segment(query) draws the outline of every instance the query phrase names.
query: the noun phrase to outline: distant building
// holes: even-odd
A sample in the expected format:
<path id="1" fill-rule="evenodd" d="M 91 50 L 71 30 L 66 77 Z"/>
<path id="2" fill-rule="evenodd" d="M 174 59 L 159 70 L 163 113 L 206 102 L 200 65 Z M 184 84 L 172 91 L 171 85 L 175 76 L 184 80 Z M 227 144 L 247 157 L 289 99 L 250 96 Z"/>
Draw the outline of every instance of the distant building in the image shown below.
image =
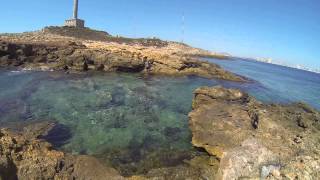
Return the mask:
<path id="1" fill-rule="evenodd" d="M 78 0 L 74 0 L 73 16 L 73 18 L 68 20 L 66 20 L 64 25 L 70 27 L 84 28 L 85 26 L 85 21 L 80 19 L 78 19 Z"/>

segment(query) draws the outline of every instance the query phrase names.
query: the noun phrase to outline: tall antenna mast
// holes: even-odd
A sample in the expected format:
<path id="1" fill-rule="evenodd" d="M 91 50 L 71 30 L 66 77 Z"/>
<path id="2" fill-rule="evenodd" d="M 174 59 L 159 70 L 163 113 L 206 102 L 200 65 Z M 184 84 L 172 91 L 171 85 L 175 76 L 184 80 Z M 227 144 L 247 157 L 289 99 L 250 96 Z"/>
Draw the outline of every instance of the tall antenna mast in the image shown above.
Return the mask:
<path id="1" fill-rule="evenodd" d="M 184 43 L 185 27 L 185 14 L 183 10 L 182 14 L 182 18 L 181 31 L 181 43 Z"/>
<path id="2" fill-rule="evenodd" d="M 133 27 L 133 34 L 134 38 L 137 38 L 137 28 L 136 21 L 136 17 L 134 14 L 132 21 L 133 25 L 132 23 Z"/>

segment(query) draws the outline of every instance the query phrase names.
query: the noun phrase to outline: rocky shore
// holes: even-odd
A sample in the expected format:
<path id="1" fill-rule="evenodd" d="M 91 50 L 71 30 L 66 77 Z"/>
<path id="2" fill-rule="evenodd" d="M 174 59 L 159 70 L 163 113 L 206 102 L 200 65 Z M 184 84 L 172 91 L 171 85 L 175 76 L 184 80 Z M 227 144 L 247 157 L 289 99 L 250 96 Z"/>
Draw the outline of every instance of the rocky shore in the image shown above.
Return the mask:
<path id="1" fill-rule="evenodd" d="M 172 76 L 193 75 L 209 78 L 215 78 L 233 81 L 243 82 L 245 79 L 223 69 L 217 65 L 203 61 L 193 57 L 195 55 L 214 55 L 206 51 L 190 47 L 186 45 L 172 42 L 167 42 L 155 39 L 141 39 L 136 40 L 112 37 L 107 34 L 101 34 L 101 32 L 85 29 L 83 33 L 77 29 L 64 28 L 55 28 L 48 28 L 38 32 L 17 34 L 5 34 L 0 36 L 0 67 L 9 67 L 20 68 L 28 70 L 53 70 L 76 71 L 96 71 L 119 72 L 130 72 Z M 97 42 L 96 37 L 100 37 L 103 36 L 107 38 Z M 78 34 L 83 34 L 83 36 L 75 36 Z"/>
<path id="2" fill-rule="evenodd" d="M 193 103 L 193 110 L 190 114 L 190 126 L 193 135 L 192 142 L 196 147 L 203 148 L 212 156 L 217 158 L 220 162 L 218 171 L 215 177 L 217 179 L 283 179 L 316 179 L 320 177 L 320 153 L 319 149 L 320 145 L 320 113 L 308 106 L 300 103 L 288 105 L 264 104 L 256 100 L 245 93 L 238 90 L 215 87 L 211 88 L 207 87 L 203 87 L 195 90 L 195 97 Z"/>
<path id="3" fill-rule="evenodd" d="M 320 113 L 306 105 L 300 103 L 288 105 L 264 104 L 245 93 L 238 90 L 219 87 L 201 87 L 195 91 L 195 97 L 193 101 L 193 109 L 190 113 L 190 127 L 193 136 L 192 144 L 208 153 L 199 155 L 179 166 L 151 170 L 147 174 L 130 177 L 123 177 L 114 169 L 101 164 L 97 159 L 89 156 L 73 155 L 55 150 L 45 139 L 56 124 L 51 122 L 39 122 L 24 126 L 15 130 L 0 129 L 0 178 L 5 179 L 134 179 L 184 179 L 188 177 L 192 179 L 301 179 L 317 179 L 320 175 Z"/>
<path id="4" fill-rule="evenodd" d="M 202 87 L 195 90 L 192 105 L 192 111 L 189 115 L 189 124 L 192 134 L 192 143 L 201 153 L 180 165 L 173 167 L 166 167 L 152 170 L 145 174 L 128 177 L 124 177 L 113 168 L 103 164 L 93 156 L 75 155 L 57 150 L 46 139 L 58 124 L 51 121 L 29 122 L 8 125 L 0 130 L 0 179 L 98 179 L 130 179 L 134 180 L 151 179 L 214 179 L 318 179 L 320 175 L 320 113 L 307 105 L 300 103 L 286 105 L 266 104 L 260 102 L 246 93 L 235 89 L 228 89 L 219 86 L 215 87 Z M 161 75 L 178 76 L 191 75 L 240 82 L 246 82 L 246 79 L 224 70 L 217 65 L 200 60 L 193 57 L 200 56 L 213 56 L 219 58 L 225 57 L 178 43 L 162 41 L 157 39 L 132 39 L 117 37 L 113 37 L 106 33 L 87 29 L 79 29 L 52 27 L 38 32 L 17 34 L 6 34 L 0 35 L 0 67 L 30 70 L 61 71 L 69 72 L 90 71 L 120 72 L 141 73 L 151 75 Z"/>
<path id="5" fill-rule="evenodd" d="M 24 125 L 19 128 L 9 129 L 0 129 L 0 179 L 9 180 L 22 179 L 20 180 L 39 179 L 69 179 L 102 180 L 120 180 L 125 179 L 134 180 L 157 179 L 185 179 L 185 177 L 189 177 L 190 179 L 213 178 L 216 170 L 217 160 L 214 158 L 207 155 L 198 156 L 183 165 L 172 167 L 156 169 L 150 171 L 146 174 L 129 177 L 123 177 L 114 169 L 103 164 L 95 158 L 91 156 L 79 155 L 73 155 L 55 150 L 50 143 L 45 140 L 48 135 L 50 135 L 50 131 L 58 124 L 44 121 L 46 122 L 32 122 L 28 125 Z"/>
<path id="6" fill-rule="evenodd" d="M 14 131 L 6 129 L 0 129 L 0 179 L 6 180 L 25 179 L 103 179 L 106 177 L 110 177 L 110 179 L 121 179 L 117 172 L 111 168 L 106 167 L 101 165 L 95 158 L 87 156 L 75 156 L 54 150 L 49 143 L 40 138 L 44 136 L 54 127 L 54 123 L 45 122 L 37 123 L 25 127 L 20 131 Z"/>

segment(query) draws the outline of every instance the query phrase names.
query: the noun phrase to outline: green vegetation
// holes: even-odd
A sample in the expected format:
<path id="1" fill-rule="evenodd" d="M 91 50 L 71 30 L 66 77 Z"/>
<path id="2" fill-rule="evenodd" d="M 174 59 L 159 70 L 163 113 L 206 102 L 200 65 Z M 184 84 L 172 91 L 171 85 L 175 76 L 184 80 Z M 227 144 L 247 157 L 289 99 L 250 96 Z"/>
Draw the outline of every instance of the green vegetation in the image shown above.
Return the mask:
<path id="1" fill-rule="evenodd" d="M 85 40 L 92 40 L 96 41 L 113 42 L 119 43 L 134 44 L 139 44 L 145 46 L 150 46 L 163 47 L 168 45 L 168 41 L 163 41 L 157 38 L 137 38 L 137 39 L 118 36 L 113 36 L 108 33 L 103 31 L 99 31 L 88 28 L 82 28 L 66 27 L 50 26 L 52 27 L 47 27 L 43 29 L 43 32 L 48 33 L 64 36 L 71 37 L 73 37 Z"/>

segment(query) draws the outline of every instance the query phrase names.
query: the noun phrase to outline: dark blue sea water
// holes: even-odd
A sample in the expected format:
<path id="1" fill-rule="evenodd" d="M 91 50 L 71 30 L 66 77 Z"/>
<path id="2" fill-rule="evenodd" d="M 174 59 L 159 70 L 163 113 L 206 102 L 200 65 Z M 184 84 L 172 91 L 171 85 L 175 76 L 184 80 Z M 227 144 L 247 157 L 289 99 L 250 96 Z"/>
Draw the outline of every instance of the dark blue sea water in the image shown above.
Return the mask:
<path id="1" fill-rule="evenodd" d="M 282 66 L 246 60 L 241 59 L 223 60 L 214 59 L 210 58 L 206 58 L 205 60 L 218 64 L 225 69 L 238 74 L 249 78 L 257 81 L 257 83 L 252 84 L 242 85 L 239 88 L 246 90 L 259 99 L 268 102 L 275 102 L 286 103 L 299 101 L 304 102 L 320 110 L 320 74 L 286 67 Z"/>
<path id="2" fill-rule="evenodd" d="M 195 152 L 191 144 L 191 135 L 188 124 L 188 114 L 191 110 L 193 91 L 200 86 L 208 86 L 221 85 L 226 87 L 239 88 L 266 102 L 276 102 L 287 103 L 295 101 L 304 101 L 320 109 L 320 76 L 316 74 L 278 66 L 236 59 L 231 61 L 208 59 L 207 60 L 221 65 L 226 69 L 255 80 L 250 83 L 237 83 L 218 80 L 211 80 L 194 77 L 176 77 L 144 76 L 137 74 L 98 73 L 92 74 L 66 74 L 62 72 L 29 72 L 19 71 L 15 72 L 0 70 L 0 126 L 13 123 L 30 122 L 36 120 L 45 121 L 50 120 L 60 124 L 47 138 L 58 149 L 75 154 L 86 154 L 96 156 L 102 161 L 117 168 L 124 175 L 130 175 L 138 173 L 144 173 L 151 169 L 166 166 L 174 166 L 193 156 Z"/>

